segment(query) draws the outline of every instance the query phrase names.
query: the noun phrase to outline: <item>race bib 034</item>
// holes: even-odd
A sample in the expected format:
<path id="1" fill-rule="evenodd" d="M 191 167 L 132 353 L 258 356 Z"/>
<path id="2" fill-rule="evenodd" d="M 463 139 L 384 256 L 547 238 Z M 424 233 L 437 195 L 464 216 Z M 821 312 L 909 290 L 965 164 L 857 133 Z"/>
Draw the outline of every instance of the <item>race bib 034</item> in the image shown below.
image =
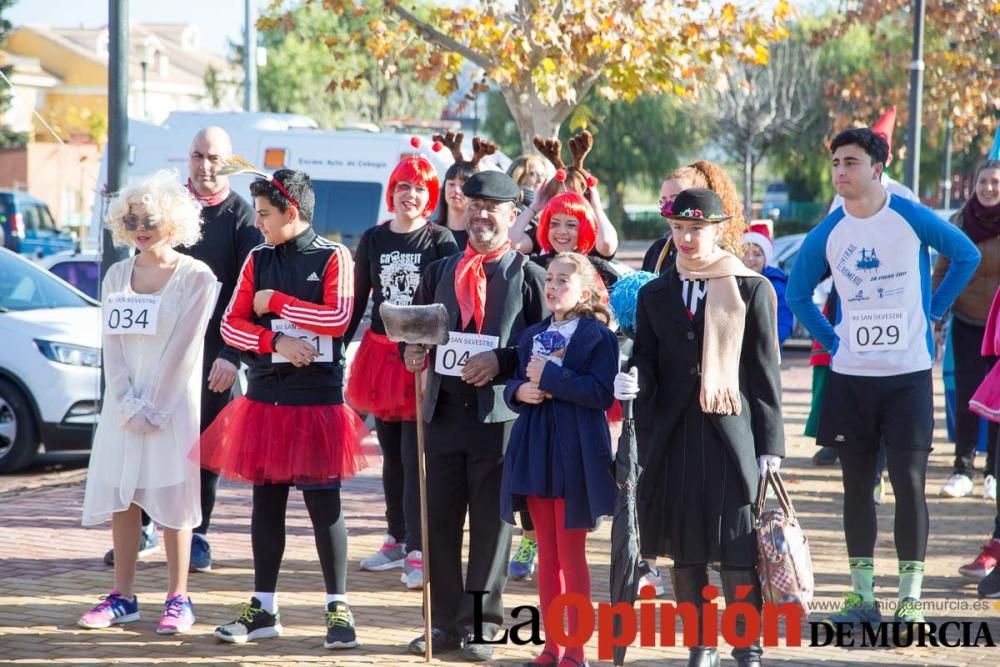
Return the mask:
<path id="1" fill-rule="evenodd" d="M 497 349 L 499 345 L 499 337 L 493 336 L 454 332 L 449 332 L 449 342 L 445 345 L 438 346 L 436 353 L 435 370 L 438 374 L 453 376 L 461 376 L 462 371 L 469 358 L 483 352 Z"/>
<path id="2" fill-rule="evenodd" d="M 158 317 L 161 301 L 161 295 L 154 295 L 127 293 L 122 292 L 108 295 L 105 299 L 103 305 L 103 331 L 105 335 L 123 335 L 134 334 L 155 335 L 157 330 Z"/>

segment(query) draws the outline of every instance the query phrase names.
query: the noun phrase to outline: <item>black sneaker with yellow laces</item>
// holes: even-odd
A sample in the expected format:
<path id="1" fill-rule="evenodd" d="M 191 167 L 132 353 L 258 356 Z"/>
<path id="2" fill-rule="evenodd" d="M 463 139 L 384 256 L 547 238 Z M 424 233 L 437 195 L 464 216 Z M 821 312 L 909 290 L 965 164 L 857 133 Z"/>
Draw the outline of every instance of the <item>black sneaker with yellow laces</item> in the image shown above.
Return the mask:
<path id="1" fill-rule="evenodd" d="M 282 631 L 280 623 L 279 614 L 272 614 L 262 609 L 261 601 L 254 597 L 250 603 L 246 603 L 241 606 L 237 618 L 230 623 L 217 627 L 213 635 L 222 641 L 241 644 L 251 640 L 279 637 Z"/>
<path id="2" fill-rule="evenodd" d="M 328 604 L 326 615 L 327 630 L 324 648 L 331 649 L 344 649 L 358 647 L 356 636 L 353 614 L 345 601 L 333 601 Z"/>

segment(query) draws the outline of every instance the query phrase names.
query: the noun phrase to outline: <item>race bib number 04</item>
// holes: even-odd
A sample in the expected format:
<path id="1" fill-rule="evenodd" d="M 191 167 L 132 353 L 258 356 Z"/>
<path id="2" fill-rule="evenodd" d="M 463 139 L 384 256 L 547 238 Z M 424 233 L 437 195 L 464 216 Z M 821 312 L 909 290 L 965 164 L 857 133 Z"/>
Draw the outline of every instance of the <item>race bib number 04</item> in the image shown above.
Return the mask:
<path id="1" fill-rule="evenodd" d="M 850 349 L 854 352 L 863 352 L 901 350 L 906 350 L 909 344 L 907 315 L 904 309 L 869 309 L 849 312 Z"/>
<path id="2" fill-rule="evenodd" d="M 280 332 L 287 336 L 301 339 L 311 344 L 319 351 L 319 355 L 313 362 L 334 362 L 333 352 L 334 340 L 332 336 L 319 334 L 299 327 L 290 321 L 280 318 L 271 321 L 271 328 L 275 333 Z M 276 352 L 271 355 L 271 364 L 284 363 L 291 363 L 286 358 Z"/>
<path id="3" fill-rule="evenodd" d="M 496 336 L 454 332 L 449 332 L 449 342 L 445 345 L 438 346 L 436 352 L 435 371 L 441 375 L 460 376 L 465 365 L 471 357 L 482 352 L 498 349 L 500 339 Z"/>
<path id="4" fill-rule="evenodd" d="M 152 335 L 156 334 L 161 295 L 154 295 L 123 293 L 113 293 L 106 297 L 103 306 L 103 331 L 105 335 L 118 335 L 137 334 Z"/>

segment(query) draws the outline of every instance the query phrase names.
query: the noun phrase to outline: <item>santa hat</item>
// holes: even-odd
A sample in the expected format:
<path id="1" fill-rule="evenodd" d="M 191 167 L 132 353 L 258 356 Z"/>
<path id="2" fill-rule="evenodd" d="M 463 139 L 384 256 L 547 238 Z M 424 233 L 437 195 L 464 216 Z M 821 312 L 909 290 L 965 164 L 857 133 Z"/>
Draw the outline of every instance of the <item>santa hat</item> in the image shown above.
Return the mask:
<path id="1" fill-rule="evenodd" d="M 753 222 L 748 227 L 741 240 L 742 244 L 752 243 L 758 246 L 762 249 L 765 256 L 765 265 L 771 265 L 773 260 L 773 254 L 774 254 L 770 228 L 768 224 L 763 222 Z"/>
<path id="2" fill-rule="evenodd" d="M 888 146 L 889 153 L 891 156 L 892 144 L 892 136 L 895 124 L 896 116 L 896 107 L 891 105 L 883 114 L 875 124 L 871 128 L 873 133 L 881 136 L 885 139 Z"/>

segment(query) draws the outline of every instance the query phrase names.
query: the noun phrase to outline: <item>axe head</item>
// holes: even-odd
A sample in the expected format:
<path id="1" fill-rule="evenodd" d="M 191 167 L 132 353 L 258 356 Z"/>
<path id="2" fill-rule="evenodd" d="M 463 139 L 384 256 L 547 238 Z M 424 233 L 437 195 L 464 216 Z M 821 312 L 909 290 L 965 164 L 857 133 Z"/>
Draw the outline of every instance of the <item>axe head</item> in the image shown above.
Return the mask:
<path id="1" fill-rule="evenodd" d="M 449 341 L 448 323 L 449 319 L 446 307 L 439 303 L 421 306 L 397 306 L 384 301 L 380 306 L 379 312 L 383 320 L 388 338 L 394 342 L 401 342 L 409 344 L 434 345 L 443 345 Z"/>

